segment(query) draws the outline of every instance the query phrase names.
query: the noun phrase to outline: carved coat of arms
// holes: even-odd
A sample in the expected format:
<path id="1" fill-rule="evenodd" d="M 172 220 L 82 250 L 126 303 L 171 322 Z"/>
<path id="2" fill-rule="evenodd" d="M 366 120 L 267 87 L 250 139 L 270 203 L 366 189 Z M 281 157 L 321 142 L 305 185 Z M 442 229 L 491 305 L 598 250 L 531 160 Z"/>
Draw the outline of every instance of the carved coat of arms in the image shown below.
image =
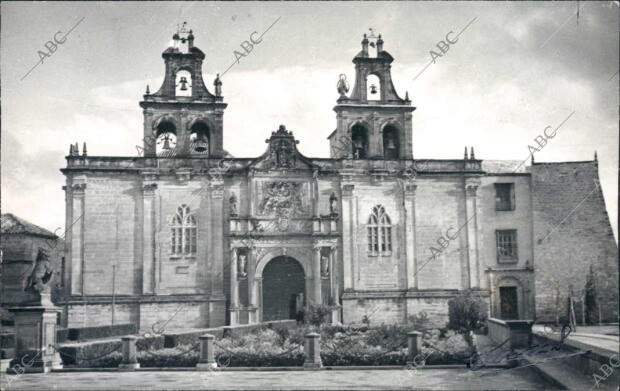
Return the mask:
<path id="1" fill-rule="evenodd" d="M 301 183 L 277 181 L 279 182 L 269 182 L 263 184 L 263 198 L 259 206 L 260 215 L 275 216 L 278 230 L 283 231 L 288 230 L 290 223 L 290 218 L 296 216 L 304 215 L 306 212 L 303 205 L 301 191 L 303 184 Z"/>

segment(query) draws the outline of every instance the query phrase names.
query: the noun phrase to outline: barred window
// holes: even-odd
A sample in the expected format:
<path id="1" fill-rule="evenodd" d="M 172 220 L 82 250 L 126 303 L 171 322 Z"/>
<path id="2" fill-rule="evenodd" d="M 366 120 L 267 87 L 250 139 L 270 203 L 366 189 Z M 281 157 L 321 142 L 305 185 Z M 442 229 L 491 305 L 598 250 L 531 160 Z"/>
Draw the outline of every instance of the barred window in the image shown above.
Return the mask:
<path id="1" fill-rule="evenodd" d="M 197 234 L 195 217 L 190 212 L 190 208 L 184 204 L 177 208 L 177 212 L 171 222 L 171 253 L 175 255 L 191 255 L 196 253 L 196 238 Z"/>
<path id="2" fill-rule="evenodd" d="M 515 210 L 514 183 L 495 183 L 496 203 L 496 211 L 511 211 Z"/>
<path id="3" fill-rule="evenodd" d="M 374 254 L 389 254 L 392 250 L 392 237 L 391 235 L 392 231 L 391 221 L 388 215 L 386 214 L 383 206 L 379 205 L 372 208 L 372 214 L 369 216 L 367 224 L 367 232 L 368 252 Z"/>
<path id="4" fill-rule="evenodd" d="M 515 262 L 518 260 L 517 245 L 517 230 L 497 230 L 496 234 L 497 256 L 498 262 L 506 261 L 511 262 Z"/>

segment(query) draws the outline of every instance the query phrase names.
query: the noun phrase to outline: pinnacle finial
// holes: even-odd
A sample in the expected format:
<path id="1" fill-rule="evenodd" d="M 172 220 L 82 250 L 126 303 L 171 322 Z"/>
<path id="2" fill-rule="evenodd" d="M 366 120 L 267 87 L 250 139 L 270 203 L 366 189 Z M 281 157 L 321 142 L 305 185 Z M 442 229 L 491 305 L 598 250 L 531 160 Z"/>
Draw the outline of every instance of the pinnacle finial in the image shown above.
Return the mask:
<path id="1" fill-rule="evenodd" d="M 475 158 L 474 147 L 471 147 L 470 150 L 470 158 L 471 160 L 475 160 Z"/>
<path id="2" fill-rule="evenodd" d="M 150 89 L 148 83 L 146 86 L 146 95 L 150 95 Z"/>
<path id="3" fill-rule="evenodd" d="M 594 161 L 597 162 L 598 160 L 597 152 L 595 149 L 594 156 Z"/>
<path id="4" fill-rule="evenodd" d="M 74 152 L 74 148 L 73 144 L 70 144 L 69 156 L 73 156 Z"/>
<path id="5" fill-rule="evenodd" d="M 406 91 L 405 100 L 408 101 L 409 101 L 409 98 L 408 91 Z"/>
<path id="6" fill-rule="evenodd" d="M 74 151 L 77 157 L 78 155 L 79 157 L 79 147 L 77 141 L 75 144 Z"/>
<path id="7" fill-rule="evenodd" d="M 467 148 L 465 145 L 464 150 L 464 159 L 467 160 L 468 158 Z"/>
<path id="8" fill-rule="evenodd" d="M 83 145 L 82 156 L 87 156 L 87 149 L 86 142 L 84 142 Z"/>

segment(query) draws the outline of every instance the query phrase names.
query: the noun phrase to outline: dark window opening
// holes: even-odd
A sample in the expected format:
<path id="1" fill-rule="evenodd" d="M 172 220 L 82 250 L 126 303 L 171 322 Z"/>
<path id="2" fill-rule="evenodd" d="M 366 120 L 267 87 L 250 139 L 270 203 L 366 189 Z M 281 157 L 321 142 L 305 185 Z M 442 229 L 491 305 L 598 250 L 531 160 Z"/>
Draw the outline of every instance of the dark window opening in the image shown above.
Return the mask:
<path id="1" fill-rule="evenodd" d="M 514 187 L 514 183 L 495 183 L 496 203 L 496 211 L 511 211 L 515 210 L 515 202 Z"/>
<path id="2" fill-rule="evenodd" d="M 204 154 L 209 152 L 209 140 L 210 132 L 209 128 L 204 122 L 198 122 L 193 124 L 190 130 L 190 148 L 192 152 Z"/>
<path id="3" fill-rule="evenodd" d="M 368 136 L 366 128 L 360 125 L 355 125 L 352 129 L 351 140 L 352 138 L 353 158 L 356 159 L 364 159 L 368 157 Z"/>
<path id="4" fill-rule="evenodd" d="M 384 157 L 387 159 L 399 159 L 399 144 L 398 129 L 391 126 L 387 126 L 383 132 L 383 141 Z"/>
<path id="5" fill-rule="evenodd" d="M 498 262 L 506 261 L 511 262 L 516 262 L 518 258 L 517 247 L 517 230 L 497 230 L 496 234 L 497 256 Z"/>

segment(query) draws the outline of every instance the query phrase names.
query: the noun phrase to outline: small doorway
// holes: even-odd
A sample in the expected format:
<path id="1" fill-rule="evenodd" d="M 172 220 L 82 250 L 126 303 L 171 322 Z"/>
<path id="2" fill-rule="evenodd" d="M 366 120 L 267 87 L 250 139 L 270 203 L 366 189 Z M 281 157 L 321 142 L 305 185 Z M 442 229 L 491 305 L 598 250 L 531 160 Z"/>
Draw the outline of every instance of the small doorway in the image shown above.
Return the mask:
<path id="1" fill-rule="evenodd" d="M 517 287 L 499 287 L 500 299 L 500 313 L 501 319 L 508 320 L 513 320 L 519 318 L 518 311 L 518 304 Z"/>

